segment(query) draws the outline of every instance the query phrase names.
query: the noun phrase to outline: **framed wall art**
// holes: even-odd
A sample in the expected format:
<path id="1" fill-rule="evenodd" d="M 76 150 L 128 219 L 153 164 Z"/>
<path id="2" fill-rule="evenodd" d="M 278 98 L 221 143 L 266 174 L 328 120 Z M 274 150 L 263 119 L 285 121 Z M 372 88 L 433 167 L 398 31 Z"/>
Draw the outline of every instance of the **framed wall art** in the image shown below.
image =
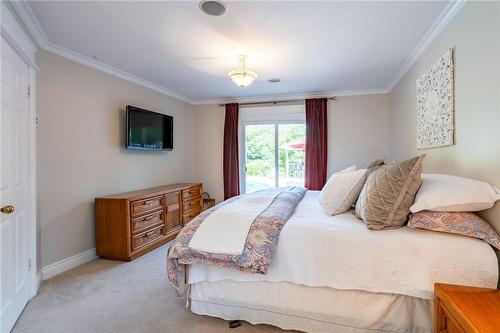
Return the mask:
<path id="1" fill-rule="evenodd" d="M 444 55 L 421 76 L 416 80 L 417 112 L 417 149 L 424 149 L 454 145 L 454 77 L 454 49 L 449 49 Z"/>

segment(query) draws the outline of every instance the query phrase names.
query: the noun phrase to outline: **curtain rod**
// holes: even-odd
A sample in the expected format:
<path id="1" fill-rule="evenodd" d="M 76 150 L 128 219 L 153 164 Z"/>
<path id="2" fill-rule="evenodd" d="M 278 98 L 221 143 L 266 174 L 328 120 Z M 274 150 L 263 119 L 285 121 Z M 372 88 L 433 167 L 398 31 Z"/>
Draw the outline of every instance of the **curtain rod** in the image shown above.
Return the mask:
<path id="1" fill-rule="evenodd" d="M 287 103 L 299 101 L 301 101 L 304 99 L 298 99 L 294 100 L 287 100 L 273 101 L 257 102 L 239 103 L 240 106 L 256 105 L 271 104 L 277 105 L 279 103 Z M 326 99 L 336 101 L 338 97 L 334 96 L 333 97 L 329 97 Z M 227 104 L 218 104 L 218 107 L 222 107 L 226 105 Z"/>

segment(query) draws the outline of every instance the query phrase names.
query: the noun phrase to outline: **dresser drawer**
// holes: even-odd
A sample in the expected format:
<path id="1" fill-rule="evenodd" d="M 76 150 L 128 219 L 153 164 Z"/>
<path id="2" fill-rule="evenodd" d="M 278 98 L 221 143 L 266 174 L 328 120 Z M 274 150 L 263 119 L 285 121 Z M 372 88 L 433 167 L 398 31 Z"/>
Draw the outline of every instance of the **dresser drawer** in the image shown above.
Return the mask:
<path id="1" fill-rule="evenodd" d="M 167 207 L 166 222 L 165 226 L 164 234 L 168 234 L 173 232 L 181 228 L 182 228 L 182 218 L 183 220 L 182 212 L 181 208 L 179 204 L 175 204 L 177 205 L 172 205 Z"/>
<path id="2" fill-rule="evenodd" d="M 201 213 L 201 208 L 199 208 L 197 209 L 192 211 L 186 214 L 184 214 L 183 220 L 183 224 L 186 225 L 188 223 L 197 216 Z"/>
<path id="3" fill-rule="evenodd" d="M 135 201 L 131 202 L 131 214 L 133 217 L 149 212 L 156 210 L 158 210 L 162 208 L 162 196 L 157 196 L 159 197 L 154 197 L 142 200 Z"/>
<path id="4" fill-rule="evenodd" d="M 165 205 L 167 206 L 174 205 L 180 202 L 181 200 L 181 192 L 177 192 L 175 193 L 166 195 L 165 198 Z"/>
<path id="5" fill-rule="evenodd" d="M 465 333 L 465 332 L 462 328 L 446 309 L 442 308 L 439 315 L 439 321 L 438 325 L 440 333 Z"/>
<path id="6" fill-rule="evenodd" d="M 159 226 L 152 228 L 147 231 L 144 232 L 137 235 L 132 236 L 132 241 L 131 248 L 132 246 L 132 251 L 134 251 L 151 243 L 163 237 L 162 231 L 163 225 L 159 225 Z"/>
<path id="7" fill-rule="evenodd" d="M 196 199 L 192 200 L 186 201 L 183 203 L 183 210 L 184 214 L 186 214 L 195 210 L 201 210 L 203 203 L 202 199 Z"/>
<path id="8" fill-rule="evenodd" d="M 154 213 L 139 217 L 131 220 L 131 229 L 133 234 L 136 234 L 141 232 L 153 226 L 166 223 L 164 221 L 164 215 L 163 211 L 159 211 Z"/>
<path id="9" fill-rule="evenodd" d="M 200 198 L 201 198 L 202 191 L 201 193 L 201 187 L 192 187 L 194 188 L 187 189 L 182 191 L 183 202 L 184 201 Z"/>

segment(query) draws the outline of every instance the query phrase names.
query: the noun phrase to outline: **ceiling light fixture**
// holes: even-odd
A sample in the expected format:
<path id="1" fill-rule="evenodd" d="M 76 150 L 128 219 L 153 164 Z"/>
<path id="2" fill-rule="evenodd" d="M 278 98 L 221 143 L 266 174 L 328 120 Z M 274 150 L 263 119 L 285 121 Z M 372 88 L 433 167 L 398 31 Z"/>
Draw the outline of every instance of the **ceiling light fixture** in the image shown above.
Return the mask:
<path id="1" fill-rule="evenodd" d="M 238 69 L 232 70 L 228 73 L 228 77 L 238 86 L 243 88 L 248 86 L 253 83 L 253 81 L 257 78 L 257 74 L 255 72 L 245 69 L 245 65 L 247 57 L 246 55 L 239 55 L 239 64 Z"/>
<path id="2" fill-rule="evenodd" d="M 227 9 L 225 5 L 222 1 L 216 0 L 203 0 L 199 2 L 199 6 L 202 11 L 207 14 L 213 16 L 221 16 L 227 13 Z"/>
<path id="3" fill-rule="evenodd" d="M 267 82 L 273 83 L 277 83 L 281 82 L 281 79 L 277 78 L 272 78 L 267 80 L 269 81 Z"/>

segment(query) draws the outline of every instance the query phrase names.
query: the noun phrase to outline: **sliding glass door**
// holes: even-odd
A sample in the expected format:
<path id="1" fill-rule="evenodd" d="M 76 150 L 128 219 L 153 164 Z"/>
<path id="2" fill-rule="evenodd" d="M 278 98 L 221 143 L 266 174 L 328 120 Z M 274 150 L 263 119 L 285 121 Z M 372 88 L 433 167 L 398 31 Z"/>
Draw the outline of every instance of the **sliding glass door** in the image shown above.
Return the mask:
<path id="1" fill-rule="evenodd" d="M 276 149 L 275 145 L 276 137 L 276 129 L 274 124 L 249 124 L 244 126 L 244 136 L 245 140 L 244 147 L 244 180 L 242 185 L 244 186 L 244 193 L 248 193 L 276 186 L 276 172 L 275 168 L 276 162 Z"/>
<path id="2" fill-rule="evenodd" d="M 243 175 L 242 184 L 242 193 L 248 193 L 263 189 L 274 187 L 297 186 L 304 186 L 304 162 L 305 140 L 305 124 L 301 122 L 295 123 L 280 123 L 276 122 L 272 123 L 267 122 L 265 123 L 243 123 L 242 127 L 244 142 L 242 156 Z"/>
<path id="3" fill-rule="evenodd" d="M 279 160 L 278 167 L 279 173 L 278 186 L 282 187 L 289 186 L 304 186 L 305 182 L 305 176 L 304 172 L 305 164 L 305 126 L 304 122 L 299 124 L 277 124 L 278 134 Z"/>

